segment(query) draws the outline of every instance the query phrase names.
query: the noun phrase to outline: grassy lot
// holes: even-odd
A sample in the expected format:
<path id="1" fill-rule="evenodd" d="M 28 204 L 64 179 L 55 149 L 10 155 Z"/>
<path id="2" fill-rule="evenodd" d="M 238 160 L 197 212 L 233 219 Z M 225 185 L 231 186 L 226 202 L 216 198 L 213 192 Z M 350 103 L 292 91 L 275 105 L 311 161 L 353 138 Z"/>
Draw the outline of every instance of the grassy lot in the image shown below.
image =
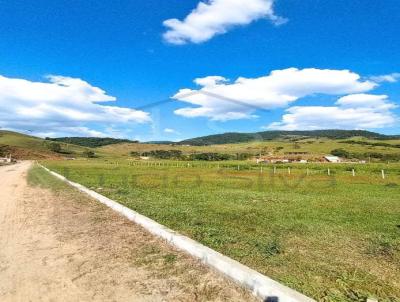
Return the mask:
<path id="1" fill-rule="evenodd" d="M 304 165 L 278 166 L 274 175 L 272 167 L 265 167 L 262 174 L 258 168 L 241 163 L 239 172 L 236 168 L 238 163 L 226 163 L 218 169 L 216 163 L 195 163 L 196 167 L 187 167 L 186 163 L 156 163 L 136 165 L 123 160 L 119 163 L 96 160 L 65 162 L 44 162 L 48 167 L 119 202 L 223 253 L 295 289 L 320 301 L 366 301 L 366 297 L 373 296 L 382 301 L 400 301 L 400 165 Z M 385 181 L 380 175 L 383 168 L 387 173 Z M 352 177 L 351 168 L 356 168 L 356 176 Z M 327 175 L 327 168 L 331 168 L 331 176 Z M 308 177 L 306 171 L 307 166 L 310 170 Z M 288 167 L 292 168 L 289 176 Z"/>

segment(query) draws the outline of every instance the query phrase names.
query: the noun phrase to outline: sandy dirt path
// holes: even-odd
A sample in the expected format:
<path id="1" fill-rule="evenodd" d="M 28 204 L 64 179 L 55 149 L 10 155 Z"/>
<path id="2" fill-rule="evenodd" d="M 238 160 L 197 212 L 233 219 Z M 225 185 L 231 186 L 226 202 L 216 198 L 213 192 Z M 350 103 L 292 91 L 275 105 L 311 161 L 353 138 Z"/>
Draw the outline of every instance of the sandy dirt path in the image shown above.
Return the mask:
<path id="1" fill-rule="evenodd" d="M 27 185 L 26 177 L 31 163 L 25 162 L 10 166 L 0 167 L 0 302 L 15 301 L 158 301 L 258 301 L 245 291 L 191 258 L 175 250 L 134 224 L 85 196 L 71 189 L 55 191 Z"/>

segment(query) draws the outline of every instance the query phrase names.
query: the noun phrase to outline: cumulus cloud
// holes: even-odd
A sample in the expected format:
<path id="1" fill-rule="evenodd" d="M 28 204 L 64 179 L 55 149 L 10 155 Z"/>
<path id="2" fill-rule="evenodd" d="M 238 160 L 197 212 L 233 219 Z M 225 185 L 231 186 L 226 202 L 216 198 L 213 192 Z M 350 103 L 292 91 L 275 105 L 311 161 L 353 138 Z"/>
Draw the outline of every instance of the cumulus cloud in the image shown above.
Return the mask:
<path id="1" fill-rule="evenodd" d="M 388 110 L 396 108 L 395 104 L 389 101 L 389 97 L 386 95 L 359 94 L 352 94 L 339 98 L 336 104 L 342 107 L 347 108 L 372 108 L 381 111 Z"/>
<path id="2" fill-rule="evenodd" d="M 173 44 L 200 43 L 207 41 L 217 35 L 226 33 L 227 31 L 236 26 L 245 25 L 249 24 L 259 19 L 268 19 L 275 24 L 278 25 L 286 22 L 286 19 L 275 15 L 273 8 L 274 0 L 211 0 L 199 2 L 198 6 L 182 21 L 175 19 L 171 19 L 167 20 L 163 23 L 168 29 L 163 36 L 166 41 Z"/>
<path id="3" fill-rule="evenodd" d="M 391 74 L 375 76 L 370 77 L 371 80 L 378 83 L 386 82 L 393 83 L 397 82 L 400 77 L 400 73 L 393 73 Z"/>
<path id="4" fill-rule="evenodd" d="M 37 82 L 0 76 L 0 127 L 24 131 L 31 131 L 37 134 L 63 134 L 68 135 L 73 134 L 81 136 L 105 136 L 109 133 L 93 130 L 92 125 L 99 125 L 103 128 L 107 125 L 125 125 L 150 122 L 151 118 L 147 112 L 140 111 L 129 108 L 118 107 L 104 104 L 106 102 L 115 102 L 116 98 L 108 95 L 102 89 L 93 86 L 81 79 L 61 76 L 47 76 L 47 82 Z"/>
<path id="5" fill-rule="evenodd" d="M 394 125 L 398 119 L 390 110 L 398 107 L 388 99 L 388 96 L 384 95 L 358 94 L 343 96 L 336 102 L 335 106 L 298 106 L 292 107 L 286 110 L 287 113 L 283 115 L 281 122 L 276 122 L 271 124 L 266 128 L 277 130 L 297 130 L 334 129 L 374 129 L 388 127 Z"/>
<path id="6" fill-rule="evenodd" d="M 165 128 L 164 131 L 165 133 L 170 134 L 178 134 L 178 133 L 175 129 L 169 128 Z"/>
<path id="7" fill-rule="evenodd" d="M 234 83 L 221 76 L 213 76 L 197 79 L 193 82 L 202 87 L 196 90 L 188 89 L 182 89 L 172 98 L 192 105 L 191 107 L 187 107 L 176 110 L 175 114 L 187 117 L 204 117 L 214 120 L 222 121 L 240 119 L 247 119 L 256 117 L 255 113 L 258 109 L 267 110 L 286 107 L 301 98 L 317 94 L 336 95 L 342 95 L 366 92 L 375 88 L 377 84 L 369 80 L 362 80 L 360 75 L 348 70 L 335 70 L 310 68 L 306 69 L 289 68 L 282 70 L 275 70 L 268 75 L 257 78 L 238 78 Z"/>

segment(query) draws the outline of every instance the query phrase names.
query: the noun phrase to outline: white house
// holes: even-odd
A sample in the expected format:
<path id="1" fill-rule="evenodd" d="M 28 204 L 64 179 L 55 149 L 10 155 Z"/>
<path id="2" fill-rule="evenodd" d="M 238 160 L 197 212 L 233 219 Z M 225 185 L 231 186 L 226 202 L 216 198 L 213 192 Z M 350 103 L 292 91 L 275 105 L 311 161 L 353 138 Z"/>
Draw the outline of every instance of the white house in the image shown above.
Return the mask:
<path id="1" fill-rule="evenodd" d="M 333 163 L 340 163 L 341 161 L 341 159 L 339 157 L 330 155 L 328 156 L 324 156 L 324 157 L 328 162 Z"/>
<path id="2" fill-rule="evenodd" d="M 10 163 L 12 162 L 12 158 L 10 154 L 9 156 L 3 157 L 5 158 L 1 157 L 0 158 L 0 162 L 5 163 Z"/>

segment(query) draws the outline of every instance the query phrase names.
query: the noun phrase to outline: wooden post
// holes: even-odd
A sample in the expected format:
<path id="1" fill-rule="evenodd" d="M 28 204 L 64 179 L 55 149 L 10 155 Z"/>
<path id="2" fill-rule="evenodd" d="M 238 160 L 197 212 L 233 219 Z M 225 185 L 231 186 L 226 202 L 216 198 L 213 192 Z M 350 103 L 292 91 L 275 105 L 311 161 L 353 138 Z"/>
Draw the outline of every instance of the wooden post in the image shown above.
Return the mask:
<path id="1" fill-rule="evenodd" d="M 276 174 L 276 166 L 274 166 L 273 173 Z"/>
<path id="2" fill-rule="evenodd" d="M 328 168 L 328 176 L 332 175 L 331 174 L 330 172 L 330 168 Z"/>
<path id="3" fill-rule="evenodd" d="M 309 174 L 309 168 L 307 168 L 307 172 L 306 173 L 308 177 Z"/>
<path id="4" fill-rule="evenodd" d="M 288 174 L 291 175 L 291 170 L 289 166 L 288 169 Z"/>
<path id="5" fill-rule="evenodd" d="M 261 165 L 260 172 L 263 173 L 263 167 Z"/>
<path id="6" fill-rule="evenodd" d="M 352 169 L 352 176 L 355 177 L 355 169 Z"/>
<path id="7" fill-rule="evenodd" d="M 382 179 L 385 179 L 385 172 L 386 171 L 382 170 Z"/>
<path id="8" fill-rule="evenodd" d="M 239 171 L 240 171 L 240 167 L 239 164 L 237 168 L 238 170 Z"/>

